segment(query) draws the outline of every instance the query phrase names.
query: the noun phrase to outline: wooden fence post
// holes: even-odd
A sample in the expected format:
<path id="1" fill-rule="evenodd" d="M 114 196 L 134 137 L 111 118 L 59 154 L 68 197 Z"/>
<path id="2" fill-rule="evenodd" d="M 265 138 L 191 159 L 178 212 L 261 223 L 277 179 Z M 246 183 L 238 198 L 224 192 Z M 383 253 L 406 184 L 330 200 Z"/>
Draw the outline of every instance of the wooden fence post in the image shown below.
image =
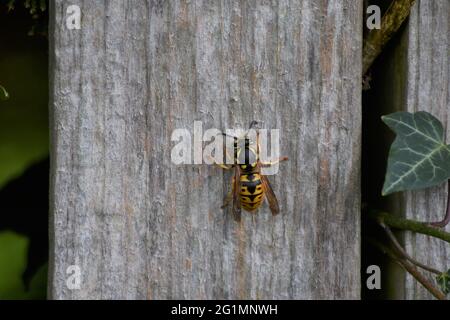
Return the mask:
<path id="1" fill-rule="evenodd" d="M 333 1 L 249 1 L 65 0 L 51 0 L 50 36 L 52 140 L 51 237 L 49 296 L 55 299 L 342 299 L 360 298 L 360 175 L 361 89 L 362 1 Z M 229 187 L 230 175 L 212 166 L 202 165 L 174 165 L 171 161 L 171 134 L 176 127 L 192 130 L 194 121 L 202 121 L 204 129 L 246 127 L 254 119 L 263 121 L 266 129 L 280 129 L 282 153 L 290 158 L 271 179 L 281 206 L 281 214 L 273 218 L 265 204 L 255 217 L 245 213 L 240 223 L 233 221 L 230 212 L 219 209 Z M 68 5 L 78 5 L 81 10 L 81 29 L 68 30 L 66 24 Z"/>

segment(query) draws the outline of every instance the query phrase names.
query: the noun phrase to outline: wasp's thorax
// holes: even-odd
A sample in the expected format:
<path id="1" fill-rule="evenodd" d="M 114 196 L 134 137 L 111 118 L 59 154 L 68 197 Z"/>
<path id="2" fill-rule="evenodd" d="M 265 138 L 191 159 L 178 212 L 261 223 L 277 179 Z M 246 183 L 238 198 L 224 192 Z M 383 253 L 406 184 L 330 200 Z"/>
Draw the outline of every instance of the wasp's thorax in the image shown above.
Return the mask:
<path id="1" fill-rule="evenodd" d="M 236 144 L 236 155 L 235 153 L 236 162 L 242 171 L 250 173 L 250 172 L 254 172 L 257 170 L 258 154 L 256 150 L 255 146 L 251 145 L 249 140 L 245 138 L 245 146 L 240 148 L 238 148 Z"/>

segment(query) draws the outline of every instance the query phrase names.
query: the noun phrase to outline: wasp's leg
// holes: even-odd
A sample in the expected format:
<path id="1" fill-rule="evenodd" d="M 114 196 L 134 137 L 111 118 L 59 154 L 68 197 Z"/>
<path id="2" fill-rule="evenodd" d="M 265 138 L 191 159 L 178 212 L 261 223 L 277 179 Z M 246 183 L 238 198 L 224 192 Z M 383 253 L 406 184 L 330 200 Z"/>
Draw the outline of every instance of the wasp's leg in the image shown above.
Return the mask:
<path id="1" fill-rule="evenodd" d="M 233 168 L 233 166 L 232 165 L 228 166 L 223 164 L 220 164 L 214 161 L 214 159 L 210 156 L 208 154 L 207 158 L 217 166 L 225 170 L 229 170 Z"/>
<path id="2" fill-rule="evenodd" d="M 223 209 L 227 207 L 230 203 L 232 199 L 232 194 L 233 194 L 231 190 L 227 195 L 222 206 L 221 205 L 221 209 Z"/>
<path id="3" fill-rule="evenodd" d="M 281 162 L 284 161 L 288 160 L 288 157 L 281 157 L 276 160 L 267 162 L 260 161 L 261 165 L 264 167 L 272 166 L 273 165 Z M 257 152 L 259 155 L 260 147 L 260 138 L 259 131 L 257 131 Z"/>
<path id="4" fill-rule="evenodd" d="M 222 206 L 221 205 L 221 209 L 223 209 L 229 205 L 233 198 L 234 186 L 234 178 L 233 176 L 232 183 L 232 189 L 227 195 L 224 200 L 224 202 Z"/>
<path id="5" fill-rule="evenodd" d="M 265 167 L 271 166 L 275 164 L 280 163 L 280 162 L 288 160 L 288 157 L 281 157 L 278 159 L 273 161 L 265 162 L 261 161 L 262 166 Z"/>
<path id="6" fill-rule="evenodd" d="M 215 162 L 215 159 L 209 155 L 207 155 L 207 158 L 216 165 L 223 169 L 228 170 L 232 169 L 234 166 L 235 162 L 234 160 L 232 164 L 225 162 L 227 164 L 219 163 Z M 228 149 L 227 150 L 226 143 L 223 147 L 223 155 L 225 155 L 226 159 L 234 159 L 234 156 L 231 156 Z M 236 148 L 236 146 L 233 147 Z"/>
<path id="7" fill-rule="evenodd" d="M 227 165 L 219 164 L 216 163 L 214 164 L 225 170 L 229 170 L 233 168 L 233 166 L 225 166 Z"/>

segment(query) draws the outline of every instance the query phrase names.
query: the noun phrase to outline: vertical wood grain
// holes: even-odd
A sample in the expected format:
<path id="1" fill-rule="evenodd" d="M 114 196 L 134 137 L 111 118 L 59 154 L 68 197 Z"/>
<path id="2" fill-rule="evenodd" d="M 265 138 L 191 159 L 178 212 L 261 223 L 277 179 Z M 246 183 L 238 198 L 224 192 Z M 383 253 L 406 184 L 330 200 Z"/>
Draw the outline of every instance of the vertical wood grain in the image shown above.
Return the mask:
<path id="1" fill-rule="evenodd" d="M 333 1 L 256 0 L 250 1 L 52 0 L 51 5 L 51 71 L 52 154 L 50 298 L 60 299 L 358 299 L 360 294 L 360 164 L 362 1 Z M 202 165 L 177 166 L 170 162 L 171 134 L 175 128 L 193 129 L 193 121 L 203 121 L 203 129 L 247 127 L 253 119 L 264 121 L 266 129 L 278 128 L 281 132 L 281 152 L 290 158 L 271 179 L 281 206 L 281 215 L 272 218 L 266 204 L 255 216 L 245 213 L 240 223 L 234 222 L 229 211 L 219 209 L 230 186 L 231 175 L 212 166 Z M 82 11 L 82 30 L 65 29 L 65 13 L 68 4 L 78 4 Z M 81 266 L 82 281 L 80 290 L 68 290 L 66 268 L 70 265 Z"/>
<path id="2" fill-rule="evenodd" d="M 414 6 L 408 23 L 407 70 L 407 84 L 405 94 L 405 110 L 412 112 L 421 111 L 428 111 L 441 121 L 447 134 L 447 141 L 449 141 L 450 83 L 450 2 L 446 0 L 419 0 Z M 447 187 L 444 183 L 442 186 L 432 188 L 421 191 L 407 192 L 405 196 L 405 212 L 406 217 L 422 221 L 437 221 L 443 218 L 445 214 L 447 195 Z M 450 269 L 450 249 L 447 244 L 439 240 L 424 236 L 407 233 L 404 238 L 407 251 L 419 261 L 443 271 Z M 432 297 L 424 288 L 411 277 L 406 275 L 404 299 L 431 299 Z M 445 230 L 450 230 L 448 225 Z"/>

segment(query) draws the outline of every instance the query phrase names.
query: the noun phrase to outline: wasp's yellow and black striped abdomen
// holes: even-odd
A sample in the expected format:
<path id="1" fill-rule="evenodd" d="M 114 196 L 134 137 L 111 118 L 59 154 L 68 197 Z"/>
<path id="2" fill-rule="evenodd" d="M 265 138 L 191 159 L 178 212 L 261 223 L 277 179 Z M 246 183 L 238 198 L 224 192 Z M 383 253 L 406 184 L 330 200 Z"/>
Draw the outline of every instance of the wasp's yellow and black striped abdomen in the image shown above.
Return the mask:
<path id="1" fill-rule="evenodd" d="M 241 172 L 240 181 L 240 187 L 239 196 L 242 208 L 250 212 L 257 210 L 261 205 L 264 199 L 264 192 L 260 174 L 255 171 L 257 165 L 240 165 Z"/>

